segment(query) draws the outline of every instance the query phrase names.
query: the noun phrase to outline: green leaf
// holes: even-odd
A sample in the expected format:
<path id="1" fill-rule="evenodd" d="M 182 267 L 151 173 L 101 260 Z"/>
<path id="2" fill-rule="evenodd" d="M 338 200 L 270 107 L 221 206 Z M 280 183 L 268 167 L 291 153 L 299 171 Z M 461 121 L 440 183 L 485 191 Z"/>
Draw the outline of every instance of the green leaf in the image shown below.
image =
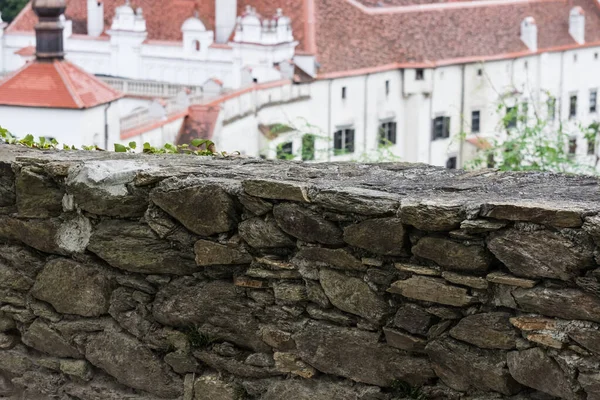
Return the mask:
<path id="1" fill-rule="evenodd" d="M 130 148 L 135 150 L 137 146 L 137 143 L 134 141 L 133 141 L 129 143 L 129 146 Z"/>
<path id="2" fill-rule="evenodd" d="M 128 148 L 126 146 L 119 144 L 115 144 L 114 147 L 114 151 L 118 153 L 123 153 L 128 151 Z"/>

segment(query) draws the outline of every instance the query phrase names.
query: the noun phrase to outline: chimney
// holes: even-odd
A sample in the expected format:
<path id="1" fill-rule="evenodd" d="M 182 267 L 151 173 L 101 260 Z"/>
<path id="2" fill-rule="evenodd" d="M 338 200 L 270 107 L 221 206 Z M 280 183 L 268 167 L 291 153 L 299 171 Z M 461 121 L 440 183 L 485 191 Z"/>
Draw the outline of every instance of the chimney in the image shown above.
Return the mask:
<path id="1" fill-rule="evenodd" d="M 530 51 L 535 52 L 538 50 L 538 34 L 536 22 L 533 17 L 526 17 L 521 23 L 521 34 L 520 38 L 523 41 Z"/>
<path id="2" fill-rule="evenodd" d="M 231 34 L 236 26 L 237 8 L 237 0 L 215 0 L 216 13 L 215 34 L 217 43 L 227 43 Z"/>
<path id="3" fill-rule="evenodd" d="M 40 60 L 64 59 L 63 40 L 63 26 L 60 20 L 60 16 L 64 13 L 66 6 L 66 0 L 33 0 L 33 9 L 39 19 L 39 23 L 35 26 L 36 36 L 36 58 Z"/>
<path id="4" fill-rule="evenodd" d="M 569 23 L 569 33 L 577 43 L 581 44 L 585 44 L 585 16 L 584 12 L 582 8 L 577 6 L 570 10 Z"/>
<path id="5" fill-rule="evenodd" d="M 87 32 L 89 36 L 94 37 L 99 37 L 104 31 L 104 6 L 102 2 L 98 0 L 87 0 Z"/>

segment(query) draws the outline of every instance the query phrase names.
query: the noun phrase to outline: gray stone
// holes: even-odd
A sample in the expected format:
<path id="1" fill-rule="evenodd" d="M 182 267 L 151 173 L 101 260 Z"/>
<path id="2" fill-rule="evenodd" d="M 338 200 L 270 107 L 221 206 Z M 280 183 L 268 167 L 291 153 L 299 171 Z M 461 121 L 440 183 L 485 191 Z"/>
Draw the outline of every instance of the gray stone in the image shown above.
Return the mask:
<path id="1" fill-rule="evenodd" d="M 501 312 L 493 312 L 489 313 L 475 314 L 464 318 L 450 331 L 450 335 L 456 339 L 469 343 L 481 348 L 490 349 L 500 349 L 509 350 L 515 348 L 517 338 L 520 337 L 509 322 L 510 314 Z"/>
<path id="2" fill-rule="evenodd" d="M 202 236 L 210 236 L 232 230 L 237 219 L 236 211 L 233 200 L 219 184 L 199 180 L 179 181 L 175 178 L 164 180 L 156 189 L 151 191 L 150 197 L 153 202 L 180 222 L 191 231 Z"/>
<path id="3" fill-rule="evenodd" d="M 85 352 L 86 359 L 95 366 L 102 369 L 122 383 L 130 387 L 148 392 L 164 398 L 175 398 L 182 395 L 183 386 L 180 379 L 168 373 L 164 364 L 160 362 L 150 350 L 132 336 L 114 331 L 106 331 L 90 338 L 86 345 Z"/>
<path id="4" fill-rule="evenodd" d="M 435 317 L 419 306 L 408 303 L 400 306 L 394 318 L 394 325 L 399 328 L 401 328 L 413 334 L 426 335 L 429 329 L 435 322 Z"/>
<path id="5" fill-rule="evenodd" d="M 25 167 L 20 169 L 16 177 L 16 200 L 19 216 L 23 218 L 43 218 L 54 217 L 60 215 L 63 209 L 62 204 L 62 200 L 64 193 L 50 177 L 46 176 L 38 168 L 32 167 Z"/>
<path id="6" fill-rule="evenodd" d="M 484 278 L 476 277 L 464 275 L 452 272 L 444 271 L 441 276 L 449 282 L 460 285 L 471 287 L 477 289 L 484 290 L 488 288 L 488 281 Z"/>
<path id="7" fill-rule="evenodd" d="M 20 375 L 23 374 L 29 370 L 33 369 L 33 364 L 30 357 L 28 355 L 28 350 L 24 346 L 20 345 L 10 350 L 0 351 L 0 371 L 4 371 L 12 374 L 16 374 Z"/>
<path id="8" fill-rule="evenodd" d="M 588 350 L 600 356 L 600 330 L 597 329 L 576 327 L 568 332 L 569 337 L 576 342 Z"/>
<path id="9" fill-rule="evenodd" d="M 118 275 L 116 278 L 117 282 L 119 285 L 135 289 L 151 295 L 156 294 L 157 290 L 153 285 L 143 278 L 132 275 Z"/>
<path id="10" fill-rule="evenodd" d="M 463 307 L 477 302 L 475 298 L 469 295 L 466 288 L 448 285 L 444 279 L 438 278 L 419 276 L 414 276 L 406 280 L 394 282 L 387 292 L 403 295 L 402 296 L 413 299 L 438 303 L 452 306 Z"/>
<path id="11" fill-rule="evenodd" d="M 146 308 L 145 304 L 141 304 L 134 299 L 134 291 L 130 289 L 121 287 L 115 290 L 111 295 L 109 313 L 119 324 L 123 328 L 128 332 L 137 337 L 142 338 L 149 334 L 151 330 L 155 329 L 155 323 L 151 315 L 150 311 Z"/>
<path id="12" fill-rule="evenodd" d="M 490 220 L 479 219 L 477 220 L 466 220 L 460 223 L 460 228 L 468 233 L 473 234 L 483 233 L 496 231 L 504 228 L 507 224 L 507 222 Z"/>
<path id="13" fill-rule="evenodd" d="M 470 246 L 447 239 L 432 237 L 423 237 L 412 249 L 413 254 L 419 257 L 433 261 L 439 265 L 448 269 L 469 272 L 486 272 L 491 262 L 491 257 L 483 247 L 474 245 Z"/>
<path id="14" fill-rule="evenodd" d="M 13 319 L 9 317 L 6 313 L 0 311 L 0 333 L 7 332 L 15 328 L 15 324 Z"/>
<path id="15" fill-rule="evenodd" d="M 236 396 L 235 387 L 219 378 L 218 374 L 204 374 L 196 380 L 194 387 L 195 400 L 237 400 L 238 397 Z"/>
<path id="16" fill-rule="evenodd" d="M 282 375 L 283 373 L 274 368 L 263 368 L 245 364 L 244 362 L 236 360 L 235 358 L 223 357 L 208 351 L 194 351 L 193 353 L 195 357 L 210 367 L 220 372 L 228 372 L 238 377 L 253 378 L 266 378 L 268 377 Z"/>
<path id="17" fill-rule="evenodd" d="M 227 339 L 243 347 L 253 349 L 259 352 L 269 351 L 269 347 L 261 340 L 258 334 L 258 322 L 252 315 L 252 309 L 249 305 L 250 301 L 236 293 L 236 288 L 233 284 L 223 281 L 201 282 L 191 278 L 181 278 L 162 288 L 157 295 L 152 308 L 155 319 L 161 324 L 178 327 L 199 326 L 207 323 L 220 328 L 222 332 L 227 334 Z"/>
<path id="18" fill-rule="evenodd" d="M 9 350 L 13 348 L 20 342 L 19 337 L 13 334 L 1 333 L 0 334 L 0 350 Z"/>
<path id="19" fill-rule="evenodd" d="M 509 230 L 491 236 L 488 247 L 493 254 L 508 267 L 511 272 L 518 276 L 533 278 L 538 278 L 542 277 L 567 280 L 579 275 L 580 271 L 587 268 L 593 264 L 593 248 L 584 244 L 574 242 L 556 233 L 545 231 L 526 232 L 515 230 Z"/>
<path id="20" fill-rule="evenodd" d="M 287 203 L 282 203 L 274 207 L 273 213 L 276 220 L 281 229 L 291 235 L 306 242 L 327 244 L 330 245 L 339 245 L 343 243 L 342 235 L 342 231 L 335 223 L 323 219 L 320 215 L 315 212 L 302 207 L 296 204 Z"/>
<path id="21" fill-rule="evenodd" d="M 388 306 L 384 299 L 371 290 L 365 282 L 357 278 L 347 276 L 342 273 L 331 270 L 323 269 L 320 272 L 320 281 L 325 293 L 333 305 L 343 311 L 357 315 L 376 323 L 381 321 L 390 311 Z"/>
<path id="22" fill-rule="evenodd" d="M 178 374 L 194 373 L 198 370 L 199 365 L 195 358 L 183 352 L 179 351 L 170 353 L 165 356 L 164 361 Z"/>
<path id="23" fill-rule="evenodd" d="M 413 336 L 397 330 L 390 328 L 385 327 L 383 330 L 388 345 L 399 349 L 411 352 L 423 352 L 427 343 L 427 341 L 421 338 Z"/>
<path id="24" fill-rule="evenodd" d="M 596 372 L 592 372 L 590 373 L 580 373 L 578 377 L 579 382 L 587 394 L 587 400 L 600 400 L 600 373 Z"/>
<path id="25" fill-rule="evenodd" d="M 283 399 L 306 400 L 370 400 L 378 399 L 381 394 L 379 388 L 357 385 L 353 387 L 344 386 L 331 382 L 312 380 L 287 380 L 276 382 L 269 386 L 267 392 L 260 398 L 263 400 L 279 400 Z"/>
<path id="26" fill-rule="evenodd" d="M 267 201 L 260 198 L 248 195 L 248 194 L 243 193 L 238 196 L 241 204 L 251 213 L 257 216 L 261 216 L 271 211 L 273 207 L 273 204 Z"/>
<path id="27" fill-rule="evenodd" d="M 255 353 L 250 355 L 246 358 L 245 363 L 251 365 L 259 367 L 271 367 L 275 365 L 275 363 L 272 356 L 268 354 L 264 353 Z"/>
<path id="28" fill-rule="evenodd" d="M 395 214 L 399 207 L 401 197 L 395 194 L 378 191 L 369 189 L 344 187 L 346 188 L 337 188 L 334 190 L 313 190 L 309 191 L 310 197 L 313 203 L 333 210 L 366 215 L 374 215 Z"/>
<path id="29" fill-rule="evenodd" d="M 73 376 L 82 380 L 87 381 L 91 380 L 93 376 L 93 372 L 88 362 L 83 360 L 60 360 L 60 370 L 61 372 L 70 376 Z"/>
<path id="30" fill-rule="evenodd" d="M 235 248 L 205 240 L 200 240 L 195 243 L 194 249 L 196 256 L 196 264 L 200 266 L 222 265 L 239 264 L 250 264 L 252 261 L 252 256 L 240 248 Z"/>
<path id="31" fill-rule="evenodd" d="M 303 184 L 297 182 L 293 182 L 278 180 L 256 179 L 247 179 L 242 182 L 243 187 L 245 192 L 250 195 L 261 198 L 280 200 L 285 200 L 301 202 L 309 202 L 307 187 Z"/>
<path id="32" fill-rule="evenodd" d="M 541 349 L 536 347 L 528 350 L 511 352 L 507 354 L 507 363 L 511 374 L 516 381 L 526 386 L 563 399 L 576 399 L 572 389 L 572 384 L 556 361 L 551 358 Z"/>
<path id="33" fill-rule="evenodd" d="M 15 291 L 8 289 L 0 289 L 0 303 L 7 303 L 19 307 L 26 307 L 26 293 L 22 292 Z"/>
<path id="34" fill-rule="evenodd" d="M 170 241 L 177 242 L 182 246 L 188 247 L 193 245 L 196 240 L 198 240 L 198 236 L 192 233 L 167 213 L 157 206 L 153 204 L 151 204 L 146 211 L 142 220 L 162 239 L 166 239 Z"/>
<path id="35" fill-rule="evenodd" d="M 484 204 L 481 209 L 481 215 L 486 217 L 516 221 L 524 221 L 564 228 L 573 227 L 580 227 L 582 224 L 582 210 L 577 207 L 573 207 L 568 204 L 555 204 L 545 201 L 538 201 L 520 200 L 509 202 L 497 202 Z"/>
<path id="36" fill-rule="evenodd" d="M 34 278 L 44 266 L 45 262 L 43 257 L 39 255 L 39 253 L 29 248 L 22 246 L 7 244 L 0 244 L 0 264 L 3 264 L 12 269 L 15 270 L 21 274 L 30 278 Z"/>
<path id="37" fill-rule="evenodd" d="M 0 258 L 0 288 L 4 288 L 17 290 L 22 291 L 28 291 L 33 284 L 34 280 L 28 276 L 24 274 L 19 271 L 12 268 L 7 265 Z"/>
<path id="38" fill-rule="evenodd" d="M 404 244 L 406 236 L 406 232 L 400 219 L 396 218 L 381 218 L 367 220 L 357 224 L 351 225 L 345 228 L 344 233 L 344 241 L 352 246 L 361 248 L 377 254 L 393 256 L 399 256 L 405 254 Z"/>
<path id="39" fill-rule="evenodd" d="M 314 267 L 328 267 L 343 270 L 350 270 L 365 271 L 368 267 L 363 264 L 346 249 L 332 249 L 317 247 L 304 247 L 297 253 L 295 261 L 297 263 L 305 263 L 309 266 Z"/>
<path id="40" fill-rule="evenodd" d="M 292 337 L 292 334 L 272 327 L 263 327 L 261 330 L 261 337 L 264 342 L 270 346 L 279 350 L 284 351 L 294 350 L 296 346 L 295 342 Z"/>
<path id="41" fill-rule="evenodd" d="M 321 372 L 342 376 L 355 381 L 380 386 L 390 386 L 394 380 L 402 380 L 414 385 L 420 385 L 432 379 L 434 375 L 427 360 L 403 355 L 400 351 L 379 343 L 379 334 L 348 328 L 342 328 L 310 321 L 294 337 L 297 344 L 298 353 L 304 361 L 311 365 Z"/>
<path id="42" fill-rule="evenodd" d="M 277 370 L 283 373 L 290 373 L 301 377 L 307 379 L 313 378 L 317 373 L 315 369 L 302 361 L 295 353 L 291 353 L 275 352 L 273 356 L 275 364 Z"/>
<path id="43" fill-rule="evenodd" d="M 301 279 L 301 276 L 299 272 L 295 270 L 277 270 L 263 269 L 253 266 L 247 269 L 245 274 L 250 277 L 256 278 L 269 279 Z"/>
<path id="44" fill-rule="evenodd" d="M 575 278 L 575 282 L 577 286 L 586 291 L 600 297 L 600 281 L 596 278 L 591 276 L 589 277 L 579 277 Z"/>
<path id="45" fill-rule="evenodd" d="M 486 276 L 487 281 L 498 284 L 528 288 L 534 287 L 537 283 L 537 281 L 521 278 L 516 277 L 512 275 L 496 271 L 491 273 Z"/>
<path id="46" fill-rule="evenodd" d="M 444 320 L 434 325 L 428 330 L 427 334 L 427 338 L 430 340 L 434 339 L 444 334 L 453 323 L 453 321 L 449 320 Z"/>
<path id="47" fill-rule="evenodd" d="M 246 220 L 239 224 L 239 233 L 242 239 L 252 247 L 257 248 L 262 248 L 295 247 L 295 242 L 281 230 L 273 219 L 269 218 L 265 220 L 257 217 Z"/>
<path id="48" fill-rule="evenodd" d="M 3 162 L 4 160 L 0 162 L 0 207 L 7 207 L 12 206 L 16 203 L 15 182 L 15 176 L 10 163 Z"/>
<path id="49" fill-rule="evenodd" d="M 103 271 L 93 267 L 84 265 L 68 259 L 56 259 L 47 263 L 46 268 L 38 275 L 31 294 L 36 298 L 49 303 L 59 312 L 69 314 L 74 314 L 89 317 L 104 315 L 108 310 L 110 294 L 115 286 L 112 280 Z"/>
<path id="50" fill-rule="evenodd" d="M 441 272 L 440 268 L 436 267 L 427 267 L 402 263 L 395 263 L 394 265 L 396 269 L 402 272 L 406 272 L 412 274 L 422 275 L 429 276 L 441 276 Z"/>
<path id="51" fill-rule="evenodd" d="M 551 316 L 566 319 L 587 320 L 596 322 L 600 322 L 600 298 L 590 294 L 574 289 L 552 289 L 540 287 L 530 289 L 526 289 L 520 288 L 513 291 L 512 295 L 521 310 L 528 312 L 535 312 L 547 316 Z"/>
<path id="52" fill-rule="evenodd" d="M 448 338 L 441 338 L 430 343 L 426 346 L 426 351 L 430 358 L 435 372 L 446 385 L 453 389 L 464 392 L 475 389 L 483 391 L 493 391 L 508 395 L 517 394 L 521 389 L 520 385 L 512 378 L 506 366 L 504 355 L 499 352 L 478 349 Z"/>
<path id="53" fill-rule="evenodd" d="M 36 319 L 33 323 L 25 332 L 22 337 L 22 340 L 24 344 L 37 350 L 52 356 L 72 358 L 82 358 L 81 353 L 62 336 L 58 333 L 50 328 L 47 324 L 40 319 Z"/>
<path id="54" fill-rule="evenodd" d="M 400 217 L 405 224 L 414 226 L 418 229 L 425 231 L 449 231 L 458 228 L 460 224 L 465 218 L 465 212 L 463 208 L 460 204 L 445 204 L 441 203 L 435 201 L 403 201 L 400 213 Z"/>
<path id="55" fill-rule="evenodd" d="M 284 301 L 290 302 L 307 301 L 307 295 L 306 288 L 304 284 L 300 284 L 283 282 L 278 282 L 273 284 L 274 295 L 276 299 Z"/>
<path id="56" fill-rule="evenodd" d="M 175 249 L 168 242 L 160 240 L 149 227 L 134 222 L 111 220 L 106 220 L 97 225 L 89 243 L 88 249 L 109 263 L 113 267 L 132 272 L 151 274 L 174 274 L 179 275 L 190 274 L 197 271 L 191 252 Z M 119 238 L 118 242 L 115 238 Z"/>
<path id="57" fill-rule="evenodd" d="M 148 206 L 148 195 L 146 191 L 131 185 L 137 174 L 147 169 L 146 165 L 129 160 L 113 160 L 109 162 L 88 161 L 72 167 L 66 180 L 67 193 L 73 196 L 75 204 L 83 210 L 93 214 L 117 217 L 141 217 Z"/>
<path id="58" fill-rule="evenodd" d="M 346 326 L 350 326 L 356 323 L 356 318 L 351 317 L 341 312 L 336 310 L 327 309 L 323 309 L 311 304 L 307 306 L 306 310 L 310 317 L 317 320 L 323 320 L 333 322 L 339 325 Z"/>
<path id="59" fill-rule="evenodd" d="M 317 304 L 323 308 L 327 308 L 331 307 L 331 303 L 328 298 L 320 284 L 316 282 L 310 280 L 306 280 L 307 299 L 312 302 Z"/>

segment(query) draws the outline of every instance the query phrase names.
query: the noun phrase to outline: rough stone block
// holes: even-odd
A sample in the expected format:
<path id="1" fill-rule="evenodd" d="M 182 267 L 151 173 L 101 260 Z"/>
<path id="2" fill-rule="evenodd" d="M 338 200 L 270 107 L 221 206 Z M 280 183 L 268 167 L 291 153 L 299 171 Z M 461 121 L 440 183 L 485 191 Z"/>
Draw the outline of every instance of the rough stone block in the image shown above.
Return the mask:
<path id="1" fill-rule="evenodd" d="M 399 328 L 401 328 L 413 334 L 426 335 L 430 327 L 436 322 L 436 318 L 421 307 L 413 304 L 408 303 L 400 306 L 394 318 L 394 325 Z"/>
<path id="2" fill-rule="evenodd" d="M 430 260 L 443 267 L 452 270 L 471 272 L 486 272 L 491 262 L 491 257 L 483 247 L 472 245 L 471 246 L 461 243 L 446 239 L 434 237 L 423 237 L 412 249 L 413 254 L 424 259 Z"/>
<path id="3" fill-rule="evenodd" d="M 45 218 L 59 216 L 63 210 L 62 201 L 65 192 L 49 177 L 44 175 L 42 171 L 38 168 L 32 167 L 25 167 L 20 169 L 16 177 L 16 200 L 19 216 L 23 218 Z"/>
<path id="4" fill-rule="evenodd" d="M 377 254 L 393 256 L 398 256 L 406 254 L 404 247 L 406 233 L 403 225 L 400 219 L 396 218 L 381 218 L 367 220 L 357 224 L 346 227 L 344 231 L 344 241 L 352 246 L 361 248 Z"/>
<path id="5" fill-rule="evenodd" d="M 306 242 L 315 243 L 320 243 L 330 245 L 339 245 L 343 243 L 342 235 L 342 231 L 335 223 L 326 220 L 315 212 L 302 207 L 296 204 L 289 204 L 283 203 L 274 207 L 273 213 L 278 224 L 282 230 L 291 235 Z"/>
<path id="6" fill-rule="evenodd" d="M 23 343 L 37 350 L 52 356 L 74 358 L 82 358 L 82 356 L 78 349 L 67 341 L 64 337 L 52 329 L 44 322 L 40 319 L 37 319 L 25 332 L 22 338 Z"/>
<path id="7" fill-rule="evenodd" d="M 433 302 L 452 306 L 463 307 L 470 305 L 477 302 L 475 298 L 469 295 L 466 288 L 448 285 L 444 279 L 419 276 L 414 276 L 406 280 L 394 282 L 387 292 L 398 294 L 411 299 Z"/>
<path id="8" fill-rule="evenodd" d="M 469 343 L 481 348 L 490 349 L 502 349 L 507 350 L 514 349 L 516 345 L 516 341 L 519 336 L 509 321 L 510 314 L 501 312 L 475 314 L 464 318 L 450 331 L 450 335 L 456 339 Z"/>
<path id="9" fill-rule="evenodd" d="M 282 231 L 274 220 L 270 218 L 264 219 L 256 217 L 246 220 L 239 224 L 239 233 L 241 238 L 252 247 L 260 249 L 295 247 L 295 242 L 287 235 Z"/>
<path id="10" fill-rule="evenodd" d="M 553 203 L 546 201 L 535 201 L 520 200 L 511 202 L 497 202 L 484 204 L 481 209 L 481 215 L 487 217 L 498 219 L 503 219 L 513 221 L 524 221 L 564 228 L 575 227 L 579 227 L 583 224 L 582 217 L 582 209 L 568 204 Z"/>
<path id="11" fill-rule="evenodd" d="M 418 229 L 425 231 L 449 231 L 458 228 L 460 224 L 465 218 L 466 214 L 462 205 L 458 203 L 450 204 L 445 204 L 434 200 L 428 201 L 403 201 L 400 214 L 403 223 L 414 226 Z"/>
<path id="12" fill-rule="evenodd" d="M 365 271 L 368 267 L 362 263 L 348 251 L 344 249 L 332 249 L 317 247 L 302 247 L 296 255 L 296 263 L 303 261 L 313 267 L 328 267 L 343 270 L 350 270 Z"/>
<path id="13" fill-rule="evenodd" d="M 513 291 L 513 296 L 519 308 L 524 311 L 538 313 L 546 316 L 555 317 L 566 319 L 587 320 L 596 322 L 600 322 L 600 298 L 590 294 L 574 289 L 552 289 L 540 287 L 530 289 L 526 289 L 520 288 Z"/>

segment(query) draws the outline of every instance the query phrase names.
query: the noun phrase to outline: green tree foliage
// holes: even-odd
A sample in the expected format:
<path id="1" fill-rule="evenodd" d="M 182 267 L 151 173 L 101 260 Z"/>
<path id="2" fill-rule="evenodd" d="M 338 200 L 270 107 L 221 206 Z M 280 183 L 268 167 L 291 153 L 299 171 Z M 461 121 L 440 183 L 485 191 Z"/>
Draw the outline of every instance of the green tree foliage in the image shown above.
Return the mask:
<path id="1" fill-rule="evenodd" d="M 29 0 L 0 0 L 0 10 L 2 13 L 2 19 L 6 22 L 11 22 L 16 17 L 23 7 L 27 4 Z"/>

